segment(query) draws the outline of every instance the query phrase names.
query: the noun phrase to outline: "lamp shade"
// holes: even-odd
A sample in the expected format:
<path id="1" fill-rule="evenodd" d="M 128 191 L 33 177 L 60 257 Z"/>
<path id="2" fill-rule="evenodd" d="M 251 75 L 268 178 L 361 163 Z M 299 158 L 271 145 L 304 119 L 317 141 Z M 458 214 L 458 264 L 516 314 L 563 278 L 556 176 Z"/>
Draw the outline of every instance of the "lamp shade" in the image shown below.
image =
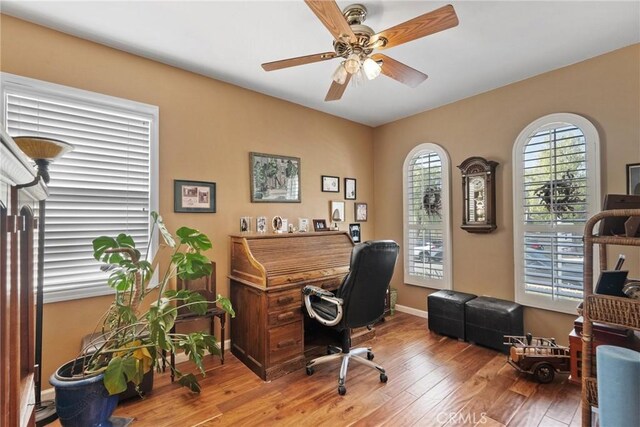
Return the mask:
<path id="1" fill-rule="evenodd" d="M 29 157 L 33 160 L 46 160 L 51 161 L 63 155 L 74 148 L 71 144 L 58 140 L 49 138 L 30 136 L 22 136 L 13 138 L 18 147 Z"/>
<path id="2" fill-rule="evenodd" d="M 343 221 L 340 210 L 339 209 L 335 209 L 332 214 L 332 218 L 334 220 L 332 221 L 339 222 Z"/>
<path id="3" fill-rule="evenodd" d="M 368 58 L 363 62 L 362 67 L 366 76 L 370 80 L 372 80 L 379 76 L 381 72 L 381 68 L 379 64 L 371 58 Z"/>
<path id="4" fill-rule="evenodd" d="M 342 62 L 337 68 L 334 73 L 332 77 L 335 82 L 341 85 L 345 84 L 346 80 L 348 74 Z"/>
<path id="5" fill-rule="evenodd" d="M 344 67 L 348 73 L 353 74 L 354 74 L 359 71 L 361 65 L 360 63 L 360 59 L 358 55 L 354 53 L 352 53 L 347 59 L 344 63 Z"/>

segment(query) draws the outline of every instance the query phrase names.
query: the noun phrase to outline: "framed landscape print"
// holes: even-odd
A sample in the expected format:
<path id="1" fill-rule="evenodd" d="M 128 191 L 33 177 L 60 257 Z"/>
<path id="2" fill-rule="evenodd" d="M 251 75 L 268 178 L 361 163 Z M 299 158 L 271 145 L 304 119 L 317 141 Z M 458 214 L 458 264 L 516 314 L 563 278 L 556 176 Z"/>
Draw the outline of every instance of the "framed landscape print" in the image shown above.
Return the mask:
<path id="1" fill-rule="evenodd" d="M 331 192 L 340 193 L 340 177 L 321 175 L 322 192 Z"/>
<path id="2" fill-rule="evenodd" d="M 301 195 L 300 168 L 301 163 L 300 158 L 251 152 L 250 155 L 250 173 L 251 195 L 251 202 L 256 203 L 272 202 L 291 203 L 301 203 Z"/>
<path id="3" fill-rule="evenodd" d="M 355 221 L 367 221 L 368 213 L 367 208 L 367 204 L 365 203 L 355 203 L 354 206 Z"/>
<path id="4" fill-rule="evenodd" d="M 356 198 L 356 179 L 352 178 L 344 178 L 344 195 L 345 199 L 350 200 L 355 200 Z"/>
<path id="5" fill-rule="evenodd" d="M 216 183 L 199 181 L 174 180 L 174 212 L 185 213 L 216 213 Z"/>

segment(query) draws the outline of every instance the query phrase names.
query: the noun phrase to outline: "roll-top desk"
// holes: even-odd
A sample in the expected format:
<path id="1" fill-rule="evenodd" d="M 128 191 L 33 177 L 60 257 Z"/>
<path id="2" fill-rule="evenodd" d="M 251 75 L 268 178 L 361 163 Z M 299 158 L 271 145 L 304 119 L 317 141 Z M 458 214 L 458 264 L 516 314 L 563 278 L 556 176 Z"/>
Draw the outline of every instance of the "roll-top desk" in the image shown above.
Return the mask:
<path id="1" fill-rule="evenodd" d="M 304 285 L 311 284 L 328 289 L 336 289 L 349 270 L 351 252 L 354 245 L 347 232 L 329 231 L 289 234 L 231 234 L 230 296 L 237 316 L 231 319 L 231 352 L 264 380 L 269 381 L 304 366 L 305 361 L 304 322 L 302 307 L 303 303 L 301 290 Z"/>

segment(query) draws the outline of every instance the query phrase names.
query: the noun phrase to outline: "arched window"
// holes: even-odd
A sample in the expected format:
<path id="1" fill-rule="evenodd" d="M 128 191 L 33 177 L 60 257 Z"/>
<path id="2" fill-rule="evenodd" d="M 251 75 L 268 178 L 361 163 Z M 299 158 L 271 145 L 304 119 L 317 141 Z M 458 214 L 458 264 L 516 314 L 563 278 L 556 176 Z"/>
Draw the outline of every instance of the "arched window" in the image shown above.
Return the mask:
<path id="1" fill-rule="evenodd" d="M 582 239 L 585 221 L 599 210 L 600 202 L 599 138 L 596 129 L 587 119 L 574 114 L 561 113 L 545 116 L 535 121 L 525 128 L 516 139 L 513 152 L 513 174 L 515 290 L 516 301 L 525 305 L 574 314 L 576 306 L 582 300 L 584 256 Z"/>
<path id="2" fill-rule="evenodd" d="M 414 148 L 406 157 L 403 170 L 404 218 L 404 283 L 440 289 L 451 289 L 451 263 L 450 176 L 450 163 L 446 151 L 436 144 L 426 143 Z"/>

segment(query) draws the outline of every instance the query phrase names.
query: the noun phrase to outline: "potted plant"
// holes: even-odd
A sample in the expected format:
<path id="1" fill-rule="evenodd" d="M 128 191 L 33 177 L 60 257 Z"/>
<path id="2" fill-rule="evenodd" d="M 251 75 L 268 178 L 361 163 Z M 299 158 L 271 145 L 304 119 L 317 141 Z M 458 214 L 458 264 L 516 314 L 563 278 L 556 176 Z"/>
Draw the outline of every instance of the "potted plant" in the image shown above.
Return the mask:
<path id="1" fill-rule="evenodd" d="M 198 230 L 182 227 L 176 230 L 176 239 L 168 232 L 159 214 L 152 212 L 152 235 L 156 228 L 172 252 L 157 287 L 149 287 L 156 263 L 142 257 L 131 236 L 121 233 L 116 238 L 101 236 L 93 240 L 94 257 L 104 263 L 102 269 L 110 272 L 107 283 L 115 292 L 114 300 L 100 322 L 100 339 L 89 344 L 77 358 L 58 369 L 50 381 L 56 390 L 56 404 L 59 417 L 64 426 L 84 426 L 103 425 L 117 406 L 118 394 L 126 390 L 129 383 L 138 386 L 147 372 L 158 366 L 158 357 L 164 357 L 163 351 L 173 352 L 181 349 L 198 368 L 204 377 L 203 358 L 205 351 L 219 356 L 220 350 L 215 337 L 199 332 L 184 334 L 170 333 L 177 315 L 178 305 L 203 315 L 211 301 L 207 301 L 195 291 L 167 289 L 170 280 L 176 276 L 186 280 L 199 278 L 211 274 L 211 262 L 201 253 L 213 247 L 209 238 Z M 170 365 L 180 384 L 195 392 L 201 391 L 195 375 L 182 373 Z M 231 315 L 235 314 L 228 299 L 219 295 L 215 302 Z M 143 309 L 141 304 L 147 298 L 153 301 Z M 156 292 L 158 296 L 149 295 Z"/>

